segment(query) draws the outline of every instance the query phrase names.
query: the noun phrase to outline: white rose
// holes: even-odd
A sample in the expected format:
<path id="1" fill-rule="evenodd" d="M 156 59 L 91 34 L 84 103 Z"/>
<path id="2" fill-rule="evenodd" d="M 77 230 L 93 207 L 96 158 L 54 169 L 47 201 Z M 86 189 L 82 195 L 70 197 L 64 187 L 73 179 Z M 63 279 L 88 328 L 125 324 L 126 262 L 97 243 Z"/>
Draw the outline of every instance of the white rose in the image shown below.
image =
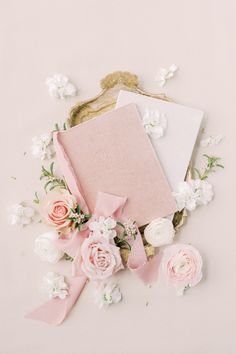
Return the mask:
<path id="1" fill-rule="evenodd" d="M 154 220 L 146 227 L 144 231 L 144 235 L 148 243 L 155 247 L 159 247 L 165 245 L 170 244 L 174 241 L 173 240 L 175 233 L 175 231 L 172 223 L 169 219 L 163 218 L 159 218 Z"/>
<path id="2" fill-rule="evenodd" d="M 40 257 L 42 261 L 46 261 L 52 263 L 56 263 L 63 257 L 64 253 L 56 247 L 55 242 L 58 238 L 58 233 L 54 231 L 50 231 L 50 232 L 45 233 L 36 238 L 34 248 L 34 252 Z"/>

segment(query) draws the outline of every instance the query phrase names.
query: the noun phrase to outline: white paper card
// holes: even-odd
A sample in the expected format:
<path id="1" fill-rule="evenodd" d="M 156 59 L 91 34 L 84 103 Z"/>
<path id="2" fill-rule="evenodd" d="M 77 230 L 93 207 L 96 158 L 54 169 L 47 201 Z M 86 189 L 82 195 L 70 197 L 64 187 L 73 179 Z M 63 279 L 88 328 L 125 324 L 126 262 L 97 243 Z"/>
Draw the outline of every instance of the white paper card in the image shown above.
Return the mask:
<path id="1" fill-rule="evenodd" d="M 119 93 L 116 105 L 116 108 L 123 106 L 130 103 L 135 103 L 142 119 L 147 111 L 149 112 L 156 111 L 165 116 L 167 125 L 163 136 L 159 138 L 154 137 L 150 135 L 151 142 L 161 163 L 170 185 L 173 191 L 177 191 L 179 183 L 183 181 L 185 177 L 200 127 L 204 112 L 178 104 L 148 97 L 140 94 L 121 90 Z"/>

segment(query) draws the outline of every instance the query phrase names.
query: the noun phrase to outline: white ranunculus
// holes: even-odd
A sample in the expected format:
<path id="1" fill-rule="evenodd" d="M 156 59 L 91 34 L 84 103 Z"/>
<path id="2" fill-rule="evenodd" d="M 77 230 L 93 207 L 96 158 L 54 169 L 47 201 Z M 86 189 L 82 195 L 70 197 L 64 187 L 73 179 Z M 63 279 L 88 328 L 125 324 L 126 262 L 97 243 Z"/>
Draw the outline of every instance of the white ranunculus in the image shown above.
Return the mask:
<path id="1" fill-rule="evenodd" d="M 94 221 L 89 224 L 89 228 L 93 233 L 93 235 L 98 236 L 102 236 L 106 238 L 107 240 L 114 239 L 117 235 L 117 233 L 115 229 L 117 224 L 115 220 L 111 217 L 106 218 L 102 216 L 100 216 L 99 219 Z"/>
<path id="2" fill-rule="evenodd" d="M 43 234 L 36 238 L 34 246 L 34 252 L 40 257 L 42 261 L 46 261 L 52 263 L 56 263 L 63 257 L 64 253 L 56 247 L 55 242 L 58 238 L 59 237 L 57 232 L 55 231 L 51 231 Z"/>
<path id="3" fill-rule="evenodd" d="M 53 97 L 57 98 L 58 99 L 63 99 L 69 96 L 76 96 L 77 92 L 77 88 L 76 87 L 72 82 L 70 82 L 68 77 L 62 74 L 55 74 L 54 76 L 47 78 L 46 83 L 48 87 L 49 94 Z"/>
<path id="4" fill-rule="evenodd" d="M 32 155 L 34 158 L 38 158 L 42 160 L 47 160 L 52 158 L 55 152 L 53 144 L 52 135 L 51 133 L 45 133 L 38 136 L 36 136 L 32 138 L 32 142 L 31 151 Z"/>
<path id="5" fill-rule="evenodd" d="M 165 114 L 158 112 L 160 111 L 154 110 L 155 111 L 146 109 L 146 111 L 142 119 L 142 122 L 146 132 L 148 134 L 152 137 L 157 139 L 162 137 L 167 127 L 167 120 Z"/>
<path id="6" fill-rule="evenodd" d="M 97 307 L 101 308 L 105 305 L 108 306 L 112 304 L 115 304 L 121 301 L 122 299 L 122 295 L 118 286 L 119 285 L 113 284 L 102 284 L 96 289 L 95 294 L 95 303 L 99 306 Z"/>
<path id="7" fill-rule="evenodd" d="M 35 214 L 35 210 L 33 208 L 24 206 L 20 203 L 21 204 L 15 204 L 9 207 L 8 209 L 8 213 L 9 221 L 11 225 L 17 225 L 24 226 L 29 224 L 33 221 L 36 216 Z"/>
<path id="8" fill-rule="evenodd" d="M 44 292 L 46 292 L 49 298 L 50 299 L 58 297 L 63 300 L 68 294 L 68 286 L 64 279 L 64 276 L 57 273 L 51 272 L 49 272 L 44 276 L 43 281 L 43 288 Z"/>
<path id="9" fill-rule="evenodd" d="M 154 220 L 146 227 L 144 231 L 144 235 L 148 243 L 154 247 L 158 247 L 173 243 L 174 234 L 175 236 L 175 231 L 172 223 L 170 219 L 164 218 L 159 218 Z"/>

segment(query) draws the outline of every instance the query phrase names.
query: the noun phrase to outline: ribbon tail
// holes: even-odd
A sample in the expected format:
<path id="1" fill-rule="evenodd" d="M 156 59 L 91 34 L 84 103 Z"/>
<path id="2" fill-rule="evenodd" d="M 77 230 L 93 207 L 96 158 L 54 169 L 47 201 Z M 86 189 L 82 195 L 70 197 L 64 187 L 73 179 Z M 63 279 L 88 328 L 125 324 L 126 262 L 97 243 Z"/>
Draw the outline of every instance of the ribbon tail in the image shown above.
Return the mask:
<path id="1" fill-rule="evenodd" d="M 161 258 L 160 254 L 155 255 L 152 259 L 148 261 L 145 251 L 141 235 L 139 231 L 138 232 L 136 238 L 133 243 L 129 256 L 127 264 L 128 268 L 134 273 L 146 284 L 150 284 L 156 281 L 158 274 L 159 266 Z"/>
<path id="2" fill-rule="evenodd" d="M 64 299 L 55 298 L 50 300 L 36 309 L 32 312 L 26 315 L 25 318 L 30 319 L 39 320 L 45 322 L 49 324 L 58 325 L 62 323 L 74 305 L 81 293 L 86 283 L 87 279 L 85 276 L 81 276 L 77 277 L 73 277 L 68 279 L 69 288 L 69 292 L 68 296 Z"/>
<path id="3" fill-rule="evenodd" d="M 144 264 L 137 268 L 131 270 L 146 284 L 151 284 L 157 280 L 161 258 L 162 258 L 160 254 L 157 254 Z"/>

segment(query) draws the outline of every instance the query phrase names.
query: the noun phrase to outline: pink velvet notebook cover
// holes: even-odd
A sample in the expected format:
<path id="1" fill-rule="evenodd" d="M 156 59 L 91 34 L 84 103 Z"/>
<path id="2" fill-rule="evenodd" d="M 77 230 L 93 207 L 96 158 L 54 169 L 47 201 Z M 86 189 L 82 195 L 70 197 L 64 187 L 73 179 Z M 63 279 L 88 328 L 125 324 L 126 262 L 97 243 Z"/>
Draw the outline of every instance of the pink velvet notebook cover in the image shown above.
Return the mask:
<path id="1" fill-rule="evenodd" d="M 56 150 L 60 149 L 67 161 L 66 164 L 59 158 L 59 164 L 63 174 L 67 176 L 66 169 L 71 169 L 80 186 L 82 194 L 90 210 L 93 211 L 95 205 L 97 192 L 100 191 L 128 198 L 124 211 L 125 215 L 136 222 L 140 226 L 147 224 L 152 220 L 158 217 L 164 217 L 176 211 L 176 205 L 166 178 L 150 142 L 141 123 L 139 115 L 135 104 L 130 104 L 123 107 L 92 119 L 68 130 L 59 132 L 55 134 L 54 138 Z M 69 188 L 71 181 L 67 180 Z"/>

